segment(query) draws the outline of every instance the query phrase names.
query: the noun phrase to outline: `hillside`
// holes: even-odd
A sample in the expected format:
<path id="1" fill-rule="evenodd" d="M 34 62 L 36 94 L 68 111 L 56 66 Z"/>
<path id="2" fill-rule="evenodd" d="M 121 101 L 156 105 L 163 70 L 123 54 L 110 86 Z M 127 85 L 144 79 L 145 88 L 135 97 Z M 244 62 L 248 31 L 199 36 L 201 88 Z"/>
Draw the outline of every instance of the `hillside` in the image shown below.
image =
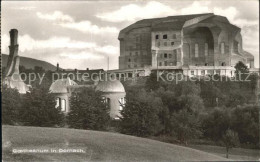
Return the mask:
<path id="1" fill-rule="evenodd" d="M 54 70 L 56 70 L 56 66 L 53 65 L 45 61 L 43 61 L 31 58 L 20 56 L 20 65 L 26 67 L 27 69 L 31 68 L 32 70 L 35 66 L 39 66 L 46 70 L 56 71 Z M 8 55 L 4 54 L 1 55 L 2 63 L 2 67 L 6 67 L 8 58 Z"/>
<path id="2" fill-rule="evenodd" d="M 212 154 L 197 150 L 176 145 L 170 144 L 148 139 L 114 133 L 96 131 L 60 128 L 27 127 L 23 126 L 8 126 L 4 125 L 2 128 L 2 136 L 3 150 L 2 155 L 4 161 L 222 161 L 229 160 Z M 44 149 L 49 150 L 53 149 L 57 150 L 62 149 L 70 149 L 75 148 L 84 150 L 84 153 L 34 153 L 12 154 L 12 149 Z"/>

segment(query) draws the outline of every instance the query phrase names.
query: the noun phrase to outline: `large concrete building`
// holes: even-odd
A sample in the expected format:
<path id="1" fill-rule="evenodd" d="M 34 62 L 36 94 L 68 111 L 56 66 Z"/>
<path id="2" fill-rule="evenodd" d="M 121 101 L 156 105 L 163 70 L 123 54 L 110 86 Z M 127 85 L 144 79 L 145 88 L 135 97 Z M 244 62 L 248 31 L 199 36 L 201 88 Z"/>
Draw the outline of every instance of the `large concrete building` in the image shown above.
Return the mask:
<path id="1" fill-rule="evenodd" d="M 184 74 L 189 75 L 197 75 L 218 74 L 222 75 L 233 76 L 235 71 L 234 67 L 237 62 L 241 61 L 246 64 L 249 68 L 254 68 L 254 59 L 253 55 L 243 50 L 243 43 L 240 28 L 230 23 L 226 17 L 215 15 L 211 13 L 206 14 L 172 16 L 161 18 L 147 19 L 141 20 L 121 30 L 118 38 L 120 42 L 119 71 L 124 72 L 130 72 L 132 68 L 143 72 L 148 75 L 147 70 L 160 69 L 174 69 L 180 71 Z"/>

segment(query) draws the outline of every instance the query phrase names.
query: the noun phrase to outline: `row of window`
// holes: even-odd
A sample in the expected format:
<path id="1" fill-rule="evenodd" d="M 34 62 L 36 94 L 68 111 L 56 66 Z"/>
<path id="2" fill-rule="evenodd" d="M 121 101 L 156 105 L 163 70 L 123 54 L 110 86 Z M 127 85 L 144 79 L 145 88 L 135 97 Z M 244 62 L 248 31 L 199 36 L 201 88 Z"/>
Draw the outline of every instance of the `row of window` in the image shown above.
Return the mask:
<path id="1" fill-rule="evenodd" d="M 163 42 L 163 46 L 168 46 L 168 42 Z M 161 46 L 161 42 L 157 42 L 157 47 L 160 47 Z M 170 42 L 170 44 L 172 47 L 175 43 L 176 42 Z"/>
<path id="2" fill-rule="evenodd" d="M 177 53 L 177 51 L 175 49 L 173 54 L 169 54 L 165 53 L 163 54 L 159 54 L 159 58 L 173 58 L 173 56 L 176 57 Z"/>
<path id="3" fill-rule="evenodd" d="M 176 63 L 164 61 L 165 62 L 159 62 L 158 65 L 161 66 L 176 66 Z"/>
<path id="4" fill-rule="evenodd" d="M 195 49 L 194 54 L 195 52 L 195 57 L 199 57 L 199 47 L 197 43 L 195 45 Z M 208 47 L 208 43 L 205 43 L 204 53 L 206 57 L 207 55 L 208 57 L 209 52 Z M 225 54 L 225 43 L 222 42 L 221 44 L 221 48 L 220 51 L 221 49 L 221 54 Z"/>
<path id="5" fill-rule="evenodd" d="M 168 39 L 168 35 L 167 34 L 163 34 L 162 37 L 164 39 Z M 177 39 L 176 34 L 172 34 L 171 40 L 172 39 L 176 39 L 176 37 Z M 156 36 L 155 34 L 155 39 L 160 39 L 160 35 L 158 33 Z"/>
<path id="6" fill-rule="evenodd" d="M 129 55 L 130 56 L 134 56 L 143 55 L 147 55 L 147 52 L 143 51 L 138 52 L 138 51 L 134 52 L 130 52 Z"/>
<path id="7" fill-rule="evenodd" d="M 200 73 L 200 75 L 206 75 L 207 74 L 212 75 L 216 74 L 220 75 L 221 74 L 221 70 L 201 70 Z M 190 71 L 191 75 L 195 75 L 195 71 L 193 70 Z M 231 77 L 233 75 L 233 71 L 230 71 Z"/>

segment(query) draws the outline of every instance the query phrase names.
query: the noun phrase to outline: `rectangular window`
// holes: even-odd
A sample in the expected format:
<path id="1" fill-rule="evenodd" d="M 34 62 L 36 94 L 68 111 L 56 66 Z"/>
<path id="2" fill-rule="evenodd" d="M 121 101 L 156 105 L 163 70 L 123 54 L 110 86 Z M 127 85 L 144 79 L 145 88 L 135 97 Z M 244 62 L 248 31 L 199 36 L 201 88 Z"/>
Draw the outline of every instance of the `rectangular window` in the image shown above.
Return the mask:
<path id="1" fill-rule="evenodd" d="M 191 74 L 192 75 L 194 75 L 194 71 L 192 69 Z"/>
<path id="2" fill-rule="evenodd" d="M 165 61 L 164 64 L 164 66 L 167 66 L 167 61 Z"/>
<path id="3" fill-rule="evenodd" d="M 159 35 L 157 35 L 156 34 L 155 39 L 159 39 Z"/>
<path id="4" fill-rule="evenodd" d="M 199 48 L 197 43 L 196 45 L 195 43 L 195 57 L 198 57 L 199 55 L 199 49 L 197 48 Z"/>
<path id="5" fill-rule="evenodd" d="M 174 44 L 174 42 L 171 42 L 172 47 Z"/>
<path id="6" fill-rule="evenodd" d="M 177 55 L 177 50 L 175 50 L 177 49 L 173 50 L 173 54 L 176 55 Z"/>
<path id="7" fill-rule="evenodd" d="M 162 62 L 159 62 L 159 66 L 162 66 Z"/>
<path id="8" fill-rule="evenodd" d="M 164 56 L 164 58 L 167 58 L 167 53 L 165 53 Z"/>
<path id="9" fill-rule="evenodd" d="M 160 47 L 160 42 L 159 43 L 158 41 L 157 46 Z"/>
<path id="10" fill-rule="evenodd" d="M 167 42 L 164 42 L 164 46 L 167 46 Z"/>
<path id="11" fill-rule="evenodd" d="M 221 43 L 221 54 L 224 54 L 225 52 L 225 43 Z"/>
<path id="12" fill-rule="evenodd" d="M 175 35 L 174 33 L 172 38 L 175 39 L 176 39 L 176 33 Z"/>
<path id="13" fill-rule="evenodd" d="M 205 70 L 201 70 L 201 75 L 205 76 L 203 75 L 205 75 Z"/>
<path id="14" fill-rule="evenodd" d="M 165 34 L 164 36 L 163 34 L 163 39 L 167 39 L 167 34 Z"/>
<path id="15" fill-rule="evenodd" d="M 205 43 L 205 56 L 208 56 L 208 43 Z"/>
<path id="16" fill-rule="evenodd" d="M 169 58 L 172 58 L 172 54 L 169 54 Z"/>

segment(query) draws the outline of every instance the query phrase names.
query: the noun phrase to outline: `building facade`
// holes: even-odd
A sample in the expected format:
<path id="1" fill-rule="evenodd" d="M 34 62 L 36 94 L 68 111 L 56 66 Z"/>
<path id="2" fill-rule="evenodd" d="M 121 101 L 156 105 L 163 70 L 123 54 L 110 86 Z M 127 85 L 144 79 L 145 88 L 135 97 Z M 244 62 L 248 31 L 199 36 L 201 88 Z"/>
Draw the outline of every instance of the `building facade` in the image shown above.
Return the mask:
<path id="1" fill-rule="evenodd" d="M 190 15 L 172 16 L 162 18 L 148 19 L 141 20 L 121 30 L 118 38 L 120 42 L 119 70 L 134 69 L 172 69 L 183 70 L 183 74 L 195 75 L 196 73 L 201 75 L 208 74 L 221 74 L 231 76 L 233 75 L 235 70 L 234 67 L 237 62 L 241 61 L 246 64 L 249 68 L 254 68 L 254 59 L 253 55 L 243 50 L 243 45 L 242 38 L 239 27 L 231 24 L 226 17 L 215 15 L 211 13 L 207 14 Z"/>

